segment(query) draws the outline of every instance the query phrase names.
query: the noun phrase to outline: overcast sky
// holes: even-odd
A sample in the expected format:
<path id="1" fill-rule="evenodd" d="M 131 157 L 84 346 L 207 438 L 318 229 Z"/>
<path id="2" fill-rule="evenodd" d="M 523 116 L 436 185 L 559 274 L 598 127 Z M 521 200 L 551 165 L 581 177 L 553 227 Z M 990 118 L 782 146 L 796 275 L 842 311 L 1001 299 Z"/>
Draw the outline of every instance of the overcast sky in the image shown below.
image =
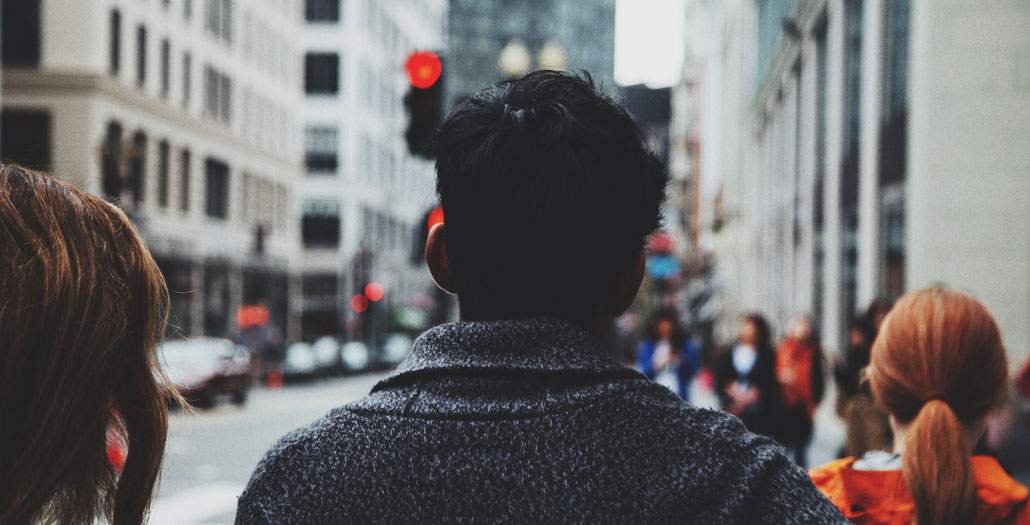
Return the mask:
<path id="1" fill-rule="evenodd" d="M 683 59 L 684 37 L 684 0 L 617 0 L 616 7 L 615 68 L 615 81 L 621 85 L 645 83 L 653 87 L 662 87 L 672 85 L 678 81 Z"/>

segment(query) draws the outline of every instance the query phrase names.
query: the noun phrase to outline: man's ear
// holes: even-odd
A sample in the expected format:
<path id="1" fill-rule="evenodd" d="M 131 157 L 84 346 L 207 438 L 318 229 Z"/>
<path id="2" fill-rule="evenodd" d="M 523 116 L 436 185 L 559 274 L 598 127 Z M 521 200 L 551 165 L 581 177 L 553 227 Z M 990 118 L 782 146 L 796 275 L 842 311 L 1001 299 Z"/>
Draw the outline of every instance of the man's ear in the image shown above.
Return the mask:
<path id="1" fill-rule="evenodd" d="M 432 277 L 437 286 L 444 291 L 451 294 L 457 293 L 450 267 L 449 260 L 447 255 L 445 235 L 445 225 L 441 223 L 433 226 L 429 232 L 426 245 L 425 254 L 426 262 Z"/>
<path id="2" fill-rule="evenodd" d="M 613 308 L 612 315 L 618 317 L 627 311 L 632 304 L 641 285 L 644 275 L 646 262 L 644 253 L 643 249 L 631 265 L 629 271 L 623 272 L 616 276 L 612 292 L 612 303 Z"/>

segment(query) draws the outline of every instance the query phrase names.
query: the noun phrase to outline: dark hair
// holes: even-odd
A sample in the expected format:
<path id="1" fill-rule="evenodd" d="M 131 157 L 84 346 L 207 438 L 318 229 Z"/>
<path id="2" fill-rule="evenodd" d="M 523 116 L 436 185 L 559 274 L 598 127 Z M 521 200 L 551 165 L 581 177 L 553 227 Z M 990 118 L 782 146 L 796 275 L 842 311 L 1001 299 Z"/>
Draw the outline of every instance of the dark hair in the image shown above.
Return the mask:
<path id="1" fill-rule="evenodd" d="M 155 357 L 155 346 L 163 331 L 168 307 L 168 291 L 158 267 L 125 214 L 114 206 L 50 176 L 11 165 L 0 165 L 0 326 L 0 473 L 0 523 L 51 523 L 92 524 L 100 518 L 117 525 L 141 523 L 145 517 L 162 460 L 167 424 L 165 395 L 179 399 L 176 393 L 166 393 L 155 376 L 162 376 Z M 123 471 L 118 475 L 109 460 L 105 449 L 110 430 L 129 448 Z"/>
<path id="2" fill-rule="evenodd" d="M 867 344 L 871 345 L 876 338 L 880 327 L 877 321 L 882 321 L 891 309 L 892 303 L 886 299 L 878 297 L 872 301 L 861 316 L 861 321 L 864 325 L 863 329 L 866 336 Z"/>
<path id="3" fill-rule="evenodd" d="M 513 318 L 540 315 L 586 318 L 606 313 L 610 284 L 620 272 L 630 272 L 643 247 L 645 238 L 657 228 L 667 179 L 663 166 L 645 145 L 638 128 L 626 111 L 596 89 L 589 75 L 578 76 L 554 71 L 537 71 L 517 80 L 499 83 L 459 103 L 444 120 L 437 137 L 437 187 L 445 215 L 447 253 L 463 311 L 482 318 Z"/>
<path id="4" fill-rule="evenodd" d="M 772 350 L 772 337 L 770 324 L 762 314 L 755 312 L 751 312 L 743 316 L 742 320 L 753 325 L 756 332 L 756 348 L 760 350 Z"/>
<path id="5" fill-rule="evenodd" d="M 658 325 L 665 320 L 673 323 L 672 346 L 680 348 L 686 343 L 688 336 L 687 332 L 681 322 L 677 311 L 673 308 L 661 308 L 654 313 L 651 318 L 647 328 L 647 336 L 650 341 L 656 342 L 658 339 Z"/>

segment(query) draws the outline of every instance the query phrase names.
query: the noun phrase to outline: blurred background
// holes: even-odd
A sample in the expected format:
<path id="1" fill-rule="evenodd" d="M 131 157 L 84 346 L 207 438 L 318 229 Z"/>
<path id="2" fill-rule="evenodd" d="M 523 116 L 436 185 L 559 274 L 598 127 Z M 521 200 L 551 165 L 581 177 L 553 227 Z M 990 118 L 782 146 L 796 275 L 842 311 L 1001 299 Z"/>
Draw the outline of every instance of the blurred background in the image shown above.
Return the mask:
<path id="1" fill-rule="evenodd" d="M 769 320 L 777 341 L 797 312 L 811 315 L 814 340 L 825 356 L 829 398 L 846 382 L 849 351 L 871 342 L 852 336 L 871 325 L 869 314 L 909 290 L 939 284 L 970 292 L 991 307 L 1004 334 L 1015 376 L 1030 358 L 1030 3 L 1024 1 L 900 0 L 1 0 L 0 158 L 49 171 L 121 206 L 135 221 L 173 289 L 171 336 L 160 352 L 177 385 L 203 412 L 175 415 L 154 523 L 231 523 L 236 498 L 261 454 L 280 436 L 363 394 L 403 357 L 421 330 L 457 317 L 455 301 L 435 288 L 420 258 L 427 228 L 443 219 L 436 202 L 430 143 L 434 129 L 455 101 L 495 82 L 540 69 L 585 70 L 630 111 L 672 175 L 664 226 L 648 245 L 648 278 L 633 308 L 616 323 L 619 356 L 646 369 L 635 354 L 655 313 L 672 312 L 698 352 L 700 371 L 687 389 L 694 404 L 717 406 L 710 369 L 720 349 L 735 339 L 741 314 L 758 311 Z M 1024 417 L 1027 404 L 1014 387 L 1013 401 L 989 445 L 1026 482 L 1030 466 Z M 824 401 L 816 414 L 811 464 L 836 458 L 847 438 L 846 410 Z"/>

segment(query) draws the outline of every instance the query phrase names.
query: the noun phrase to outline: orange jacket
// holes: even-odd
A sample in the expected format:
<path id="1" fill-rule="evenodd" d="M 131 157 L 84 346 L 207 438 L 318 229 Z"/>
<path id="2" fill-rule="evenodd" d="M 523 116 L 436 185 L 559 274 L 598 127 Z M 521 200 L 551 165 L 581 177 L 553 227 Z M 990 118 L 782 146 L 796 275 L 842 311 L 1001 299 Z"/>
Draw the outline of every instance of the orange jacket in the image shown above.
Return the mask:
<path id="1" fill-rule="evenodd" d="M 852 457 L 836 461 L 812 470 L 810 474 L 815 485 L 841 512 L 847 519 L 857 524 L 909 525 L 916 519 L 914 505 L 900 470 L 878 471 L 853 470 L 852 466 L 857 459 Z M 1027 488 L 1010 477 L 993 458 L 985 456 L 972 456 L 971 463 L 979 500 L 975 521 L 976 525 L 1010 524 L 1019 525 L 1030 525 L 1030 493 Z"/>
<path id="2" fill-rule="evenodd" d="M 813 414 L 817 403 L 813 375 L 814 362 L 817 357 L 815 351 L 809 343 L 791 338 L 787 338 L 781 343 L 776 352 L 776 374 L 781 386 L 781 391 L 784 403 L 791 408 L 802 407 L 806 409 L 809 416 Z"/>

